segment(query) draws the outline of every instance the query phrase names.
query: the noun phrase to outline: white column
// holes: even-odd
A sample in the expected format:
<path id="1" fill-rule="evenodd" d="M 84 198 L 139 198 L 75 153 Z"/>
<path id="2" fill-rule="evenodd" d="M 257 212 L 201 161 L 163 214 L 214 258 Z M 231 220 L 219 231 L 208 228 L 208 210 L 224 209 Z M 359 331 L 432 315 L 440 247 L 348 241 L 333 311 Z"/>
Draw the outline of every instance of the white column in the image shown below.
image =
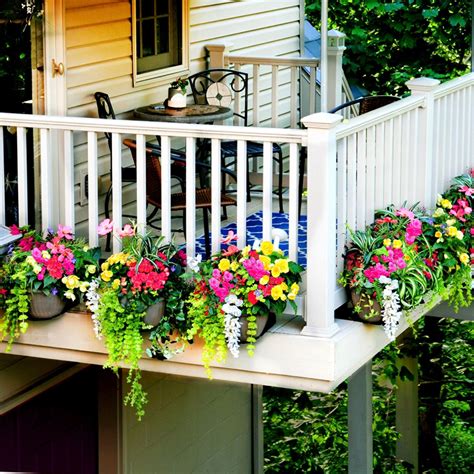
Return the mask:
<path id="1" fill-rule="evenodd" d="M 328 46 L 327 69 L 327 81 L 328 86 L 327 91 L 327 106 L 329 111 L 342 103 L 342 83 L 343 77 L 342 60 L 345 49 L 345 34 L 335 30 L 330 30 L 328 34 Z"/>
<path id="2" fill-rule="evenodd" d="M 210 69 L 221 68 L 226 68 L 227 66 L 225 57 L 230 51 L 231 44 L 227 43 L 212 43 L 205 46 L 208 52 L 208 65 Z"/>
<path id="3" fill-rule="evenodd" d="M 418 394 L 418 363 L 416 357 L 406 357 L 398 361 L 399 368 L 403 364 L 413 375 L 413 380 L 397 380 L 396 407 L 396 428 L 401 437 L 397 441 L 396 452 L 397 458 L 402 459 L 408 462 L 414 466 L 411 472 L 414 474 L 418 473 Z"/>
<path id="4" fill-rule="evenodd" d="M 418 154 L 419 170 L 420 175 L 419 184 L 419 188 L 417 192 L 417 199 L 421 205 L 428 206 L 432 205 L 433 195 L 433 155 L 434 105 L 434 97 L 433 92 L 440 83 L 440 81 L 434 79 L 422 77 L 405 82 L 413 96 L 421 96 L 425 97 L 425 106 L 419 110 L 419 121 L 418 130 L 419 134 L 417 156 Z"/>
<path id="5" fill-rule="evenodd" d="M 336 144 L 335 127 L 341 120 L 343 116 L 326 113 L 317 113 L 301 119 L 304 126 L 308 128 L 307 147 L 307 213 L 308 217 L 307 230 L 307 291 L 305 303 L 306 325 L 303 329 L 302 334 L 323 337 L 330 337 L 339 330 L 334 318 L 336 279 L 336 202 L 337 195 L 336 186 Z"/>
<path id="6" fill-rule="evenodd" d="M 328 108 L 327 106 L 328 78 L 327 72 L 328 72 L 327 60 L 328 50 L 328 38 L 327 34 L 328 30 L 328 0 L 321 0 L 321 17 L 320 52 L 320 108 L 321 112 L 327 112 Z"/>
<path id="7" fill-rule="evenodd" d="M 348 430 L 349 434 L 348 438 L 349 442 L 349 474 L 368 474 L 373 472 L 373 444 L 372 421 L 372 361 L 370 360 L 349 378 L 348 383 Z"/>

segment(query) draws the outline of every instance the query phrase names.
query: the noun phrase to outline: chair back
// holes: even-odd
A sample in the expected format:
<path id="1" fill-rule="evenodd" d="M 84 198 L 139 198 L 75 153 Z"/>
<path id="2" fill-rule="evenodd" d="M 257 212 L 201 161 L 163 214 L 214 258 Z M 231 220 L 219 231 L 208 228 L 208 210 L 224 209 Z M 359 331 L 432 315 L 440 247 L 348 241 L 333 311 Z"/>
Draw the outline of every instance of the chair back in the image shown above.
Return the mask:
<path id="1" fill-rule="evenodd" d="M 360 97 L 354 100 L 347 102 L 336 107 L 330 110 L 329 113 L 335 113 L 339 111 L 348 107 L 354 106 L 354 107 L 358 106 L 358 115 L 364 114 L 394 102 L 400 100 L 400 97 L 387 95 L 376 95 L 370 96 Z"/>
<path id="2" fill-rule="evenodd" d="M 97 104 L 98 114 L 99 118 L 104 119 L 116 119 L 116 117 L 109 95 L 105 93 L 101 92 L 96 92 L 94 95 Z M 110 152 L 112 153 L 112 136 L 109 132 L 104 132 L 107 139 Z"/>
<path id="3" fill-rule="evenodd" d="M 154 205 L 161 208 L 161 169 L 160 156 L 157 150 L 155 150 L 147 146 L 146 149 L 146 188 L 147 200 Z M 135 166 L 136 166 L 136 140 L 126 139 L 122 143 L 130 149 Z"/>
<path id="4" fill-rule="evenodd" d="M 239 118 L 244 126 L 248 126 L 248 111 L 249 79 L 247 73 L 240 71 L 228 69 L 209 69 L 195 74 L 188 77 L 194 101 L 197 104 L 205 104 L 216 105 L 234 108 L 234 116 Z M 238 100 L 239 106 L 235 105 Z"/>

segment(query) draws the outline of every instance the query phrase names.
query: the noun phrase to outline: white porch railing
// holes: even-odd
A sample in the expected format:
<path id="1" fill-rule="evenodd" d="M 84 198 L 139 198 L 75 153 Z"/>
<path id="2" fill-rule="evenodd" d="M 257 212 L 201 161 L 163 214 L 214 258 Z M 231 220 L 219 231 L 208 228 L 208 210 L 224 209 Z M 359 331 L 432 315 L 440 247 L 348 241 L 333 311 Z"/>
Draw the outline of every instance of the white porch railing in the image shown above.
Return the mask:
<path id="1" fill-rule="evenodd" d="M 92 246 L 97 244 L 96 229 L 99 217 L 98 192 L 97 136 L 105 132 L 112 133 L 113 218 L 117 227 L 122 224 L 122 138 L 131 136 L 137 140 L 137 184 L 136 188 L 137 220 L 140 225 L 146 223 L 146 193 L 145 146 L 146 136 L 161 136 L 163 177 L 162 184 L 162 235 L 171 239 L 171 209 L 170 148 L 173 137 L 184 138 L 186 146 L 187 232 L 186 247 L 189 254 L 195 254 L 196 212 L 194 200 L 196 145 L 197 138 L 211 140 L 212 210 L 211 214 L 212 248 L 216 252 L 220 247 L 221 213 L 220 198 L 221 184 L 220 140 L 238 140 L 237 189 L 237 231 L 240 246 L 245 244 L 247 207 L 246 198 L 246 144 L 249 140 L 264 143 L 263 174 L 263 237 L 270 239 L 272 226 L 273 174 L 272 143 L 284 144 L 289 150 L 289 200 L 290 258 L 297 259 L 298 201 L 298 160 L 300 147 L 307 147 L 308 162 L 307 179 L 308 200 L 307 267 L 307 291 L 305 303 L 306 326 L 303 331 L 307 335 L 329 336 L 337 330 L 333 310 L 345 301 L 344 292 L 336 286 L 336 277 L 342 265 L 342 254 L 346 241 L 345 222 L 358 229 L 372 221 L 375 209 L 391 204 L 400 205 L 404 200 L 432 205 L 437 193 L 446 187 L 450 179 L 474 164 L 474 141 L 471 134 L 474 121 L 474 73 L 440 86 L 436 81 L 420 79 L 408 83 L 414 95 L 342 124 L 340 115 L 314 114 L 304 119 L 307 130 L 199 125 L 181 125 L 152 122 L 20 115 L 0 113 L 0 183 L 4 183 L 3 135 L 7 127 L 16 127 L 18 175 L 19 225 L 28 223 L 28 200 L 26 132 L 28 128 L 39 130 L 41 158 L 41 200 L 37 207 L 41 209 L 43 229 L 61 222 L 74 228 L 76 208 L 74 194 L 74 137 L 81 133 L 87 144 L 87 168 L 89 176 L 88 215 L 88 234 Z M 0 187 L 0 223 L 5 223 L 5 201 Z M 117 241 L 113 250 L 120 249 Z"/>

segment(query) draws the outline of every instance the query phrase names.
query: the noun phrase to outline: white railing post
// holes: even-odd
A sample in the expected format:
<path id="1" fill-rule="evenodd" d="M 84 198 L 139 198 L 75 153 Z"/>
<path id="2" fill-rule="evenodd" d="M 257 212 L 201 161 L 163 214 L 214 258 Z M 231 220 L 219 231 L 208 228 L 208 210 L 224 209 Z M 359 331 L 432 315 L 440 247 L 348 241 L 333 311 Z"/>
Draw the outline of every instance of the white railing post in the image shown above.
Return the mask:
<path id="1" fill-rule="evenodd" d="M 317 113 L 301 119 L 308 130 L 307 141 L 307 213 L 308 217 L 307 230 L 307 290 L 305 306 L 306 320 L 306 325 L 301 333 L 308 335 L 324 337 L 329 337 L 339 330 L 334 318 L 336 282 L 336 202 L 337 194 L 336 187 L 337 183 L 336 168 L 336 139 L 335 128 L 342 118 L 339 114 Z"/>
<path id="2" fill-rule="evenodd" d="M 418 145 L 417 153 L 419 166 L 418 170 L 420 178 L 417 193 L 417 199 L 421 205 L 430 207 L 433 203 L 434 170 L 433 163 L 434 125 L 434 91 L 439 85 L 441 81 L 430 78 L 422 77 L 405 82 L 413 96 L 421 96 L 425 98 L 425 106 L 419 110 L 419 118 L 418 129 L 419 137 L 417 141 Z"/>
<path id="3" fill-rule="evenodd" d="M 346 34 L 335 30 L 330 30 L 328 33 L 328 39 L 327 78 L 328 81 L 327 100 L 328 111 L 341 104 L 342 100 L 343 75 L 342 62 L 343 54 L 346 48 L 345 45 Z"/>
<path id="4" fill-rule="evenodd" d="M 226 56 L 230 51 L 231 44 L 223 43 L 212 43 L 205 46 L 208 52 L 208 61 L 210 69 L 222 68 L 226 68 Z"/>

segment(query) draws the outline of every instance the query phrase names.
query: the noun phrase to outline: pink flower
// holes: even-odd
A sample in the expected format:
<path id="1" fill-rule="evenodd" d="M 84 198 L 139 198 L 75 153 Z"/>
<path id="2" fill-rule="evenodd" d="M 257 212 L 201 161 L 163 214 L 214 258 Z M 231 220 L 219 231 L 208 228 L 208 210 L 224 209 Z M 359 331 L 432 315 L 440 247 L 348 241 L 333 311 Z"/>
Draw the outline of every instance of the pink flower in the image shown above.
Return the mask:
<path id="1" fill-rule="evenodd" d="M 418 219 L 414 219 L 408 224 L 406 233 L 405 240 L 409 245 L 413 244 L 417 237 L 422 234 L 422 223 Z"/>
<path id="2" fill-rule="evenodd" d="M 135 231 L 133 227 L 129 224 L 126 224 L 123 229 L 118 231 L 118 235 L 122 238 L 127 237 L 132 237 L 135 235 Z"/>
<path id="3" fill-rule="evenodd" d="M 14 224 L 10 226 L 10 231 L 11 235 L 21 235 L 22 233 L 18 227 Z"/>
<path id="4" fill-rule="evenodd" d="M 58 226 L 58 230 L 57 234 L 59 238 L 63 238 L 67 240 L 73 240 L 72 230 L 71 227 L 66 226 L 62 226 L 60 223 Z"/>
<path id="5" fill-rule="evenodd" d="M 405 208 L 400 208 L 400 209 L 396 211 L 396 215 L 399 216 L 408 218 L 411 222 L 414 218 L 414 213 L 411 211 Z"/>
<path id="6" fill-rule="evenodd" d="M 112 232 L 113 230 L 113 223 L 114 222 L 109 219 L 104 219 L 99 225 L 97 231 L 97 232 L 100 236 L 104 236 Z"/>
<path id="7" fill-rule="evenodd" d="M 465 193 L 466 196 L 474 196 L 474 188 L 471 188 L 467 186 L 463 186 L 459 188 L 459 191 Z"/>
<path id="8" fill-rule="evenodd" d="M 225 238 L 222 238 L 221 241 L 224 244 L 230 244 L 233 240 L 237 240 L 238 238 L 238 236 L 234 234 L 235 233 L 231 230 L 230 230 Z"/>

